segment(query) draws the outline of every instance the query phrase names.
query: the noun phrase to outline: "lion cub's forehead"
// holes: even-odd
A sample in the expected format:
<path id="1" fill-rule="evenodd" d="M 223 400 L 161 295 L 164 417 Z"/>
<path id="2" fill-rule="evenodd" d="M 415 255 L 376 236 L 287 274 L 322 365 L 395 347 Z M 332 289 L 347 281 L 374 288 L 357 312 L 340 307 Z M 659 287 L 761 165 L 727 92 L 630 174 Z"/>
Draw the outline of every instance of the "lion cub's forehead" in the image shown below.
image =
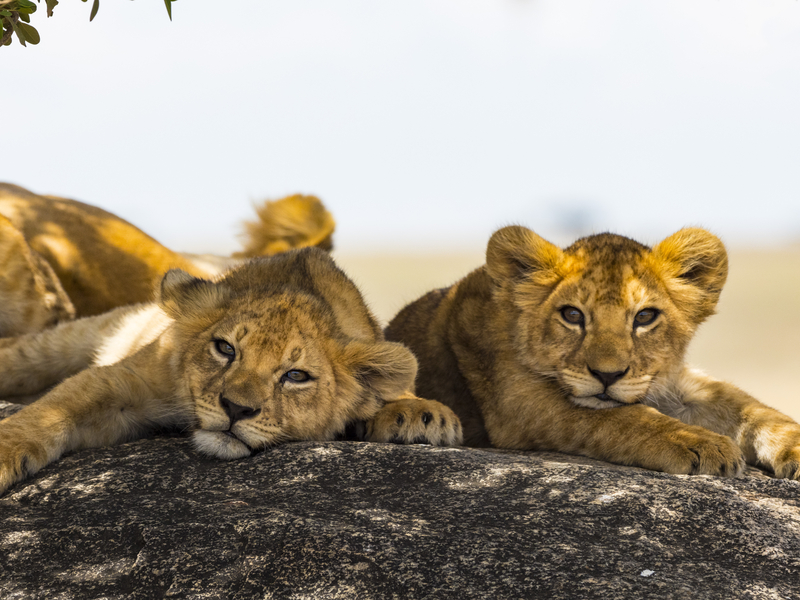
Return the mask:
<path id="1" fill-rule="evenodd" d="M 227 313 L 240 320 L 258 321 L 265 327 L 279 328 L 283 325 L 300 325 L 307 328 L 330 330 L 335 329 L 336 325 L 333 313 L 325 301 L 310 295 L 286 293 L 268 294 L 249 294 L 233 300 L 227 309 Z"/>
<path id="2" fill-rule="evenodd" d="M 645 258 L 650 248 L 623 236 L 605 233 L 582 238 L 565 250 L 565 255 L 575 257 L 576 272 L 570 277 L 583 302 L 603 304 L 623 304 L 643 302 L 656 291 L 657 284 L 646 264 Z"/>
<path id="3" fill-rule="evenodd" d="M 272 302 L 264 302 L 261 306 L 247 305 L 234 305 L 227 316 L 218 325 L 219 335 L 226 336 L 248 348 L 273 355 L 282 355 L 286 353 L 295 353 L 296 349 L 316 345 L 319 340 L 334 337 L 333 324 L 324 311 L 320 311 L 314 304 L 285 298 L 277 298 Z"/>

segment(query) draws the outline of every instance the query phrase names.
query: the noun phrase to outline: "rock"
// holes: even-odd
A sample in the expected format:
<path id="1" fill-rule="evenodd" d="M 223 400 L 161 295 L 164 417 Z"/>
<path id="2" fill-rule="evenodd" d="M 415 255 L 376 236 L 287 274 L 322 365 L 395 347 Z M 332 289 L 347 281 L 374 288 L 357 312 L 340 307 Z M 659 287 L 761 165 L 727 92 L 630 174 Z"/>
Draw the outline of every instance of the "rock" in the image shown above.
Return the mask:
<path id="1" fill-rule="evenodd" d="M 753 469 L 739 479 L 675 476 L 557 454 L 338 442 L 285 444 L 238 461 L 208 460 L 197 454 L 186 437 L 160 436 L 115 447 L 75 452 L 0 496 L 0 597 L 6 599 L 169 598 L 312 598 L 316 599 L 499 598 L 800 598 L 800 483 L 769 478 Z"/>

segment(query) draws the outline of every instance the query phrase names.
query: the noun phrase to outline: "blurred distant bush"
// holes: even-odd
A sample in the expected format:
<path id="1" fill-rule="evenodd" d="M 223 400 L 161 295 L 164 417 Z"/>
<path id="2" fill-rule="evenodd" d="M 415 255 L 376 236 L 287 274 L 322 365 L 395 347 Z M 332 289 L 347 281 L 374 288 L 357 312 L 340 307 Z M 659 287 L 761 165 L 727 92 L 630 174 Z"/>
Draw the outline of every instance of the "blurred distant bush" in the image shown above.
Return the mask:
<path id="1" fill-rule="evenodd" d="M 30 24 L 30 15 L 37 11 L 37 4 L 30 0 L 0 0 L 0 20 L 2 35 L 0 39 L 0 47 L 12 44 L 12 34 L 16 34 L 18 40 L 24 46 L 28 44 L 38 44 L 40 40 L 39 32 Z M 48 17 L 52 16 L 54 7 L 58 4 L 58 0 L 45 0 Z M 93 0 L 89 21 L 93 20 L 99 9 L 99 0 Z M 165 5 L 171 21 L 171 3 L 176 0 L 164 0 Z"/>

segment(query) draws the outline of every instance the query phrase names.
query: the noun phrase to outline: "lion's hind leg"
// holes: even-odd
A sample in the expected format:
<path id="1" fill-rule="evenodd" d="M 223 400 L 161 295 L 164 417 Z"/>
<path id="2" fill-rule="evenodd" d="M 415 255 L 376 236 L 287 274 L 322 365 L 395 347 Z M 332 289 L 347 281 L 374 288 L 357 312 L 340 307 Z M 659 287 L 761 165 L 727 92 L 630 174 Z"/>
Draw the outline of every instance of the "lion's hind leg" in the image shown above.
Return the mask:
<path id="1" fill-rule="evenodd" d="M 11 337 L 41 330 L 62 322 L 74 319 L 75 309 L 50 265 L 29 246 L 23 235 L 8 218 L 0 214 L 0 338 Z"/>

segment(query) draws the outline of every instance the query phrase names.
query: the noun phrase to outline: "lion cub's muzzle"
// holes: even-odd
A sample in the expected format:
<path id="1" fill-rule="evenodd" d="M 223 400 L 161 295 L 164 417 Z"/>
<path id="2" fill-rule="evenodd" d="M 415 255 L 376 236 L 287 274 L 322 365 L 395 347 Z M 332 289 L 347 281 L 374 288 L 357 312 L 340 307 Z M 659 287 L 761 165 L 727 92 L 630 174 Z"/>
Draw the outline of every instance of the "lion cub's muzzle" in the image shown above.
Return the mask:
<path id="1" fill-rule="evenodd" d="M 595 368 L 591 365 L 586 364 L 580 369 L 563 369 L 560 374 L 562 381 L 569 387 L 571 401 L 578 406 L 596 409 L 609 408 L 622 405 L 640 402 L 648 391 L 652 379 L 651 375 L 633 376 L 630 366 L 617 370 Z"/>
<path id="2" fill-rule="evenodd" d="M 231 427 L 238 421 L 254 418 L 261 413 L 261 409 L 256 409 L 238 404 L 232 401 L 220 394 L 220 404 L 229 418 Z"/>
<path id="3" fill-rule="evenodd" d="M 253 434 L 240 426 L 234 428 L 237 423 L 256 418 L 262 413 L 262 409 L 239 404 L 220 394 L 219 399 L 219 405 L 228 417 L 228 425 L 226 429 L 222 429 L 224 421 L 219 421 L 210 429 L 198 429 L 193 434 L 193 438 L 196 448 L 205 454 L 222 459 L 235 459 L 248 456 L 256 449 L 264 446 L 264 438 Z"/>
<path id="4" fill-rule="evenodd" d="M 593 396 L 600 400 L 614 400 L 607 393 L 609 388 L 615 383 L 624 377 L 629 371 L 631 367 L 627 367 L 624 371 L 607 372 L 595 370 L 590 367 L 587 367 L 591 375 L 603 385 L 603 391 Z"/>

